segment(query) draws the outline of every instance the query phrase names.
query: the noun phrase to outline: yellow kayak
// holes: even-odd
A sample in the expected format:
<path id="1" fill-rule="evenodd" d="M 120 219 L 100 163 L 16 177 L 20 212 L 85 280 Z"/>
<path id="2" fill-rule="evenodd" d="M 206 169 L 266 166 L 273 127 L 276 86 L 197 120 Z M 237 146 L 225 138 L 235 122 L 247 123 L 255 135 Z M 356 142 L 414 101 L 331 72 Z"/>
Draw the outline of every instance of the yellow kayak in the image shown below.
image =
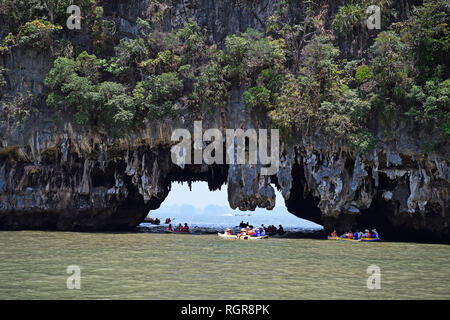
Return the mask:
<path id="1" fill-rule="evenodd" d="M 363 242 L 367 242 L 378 241 L 381 239 L 379 238 L 361 238 L 362 243 Z"/>
<path id="2" fill-rule="evenodd" d="M 268 239 L 269 237 L 268 235 L 256 237 L 254 237 L 246 235 L 241 236 L 233 235 L 226 235 L 222 233 L 218 233 L 218 236 L 223 239 L 230 240 L 255 240 Z"/>
<path id="3" fill-rule="evenodd" d="M 361 239 L 356 240 L 352 239 L 345 238 L 335 237 L 328 236 L 328 240 L 339 240 L 344 241 L 357 242 L 361 242 Z"/>

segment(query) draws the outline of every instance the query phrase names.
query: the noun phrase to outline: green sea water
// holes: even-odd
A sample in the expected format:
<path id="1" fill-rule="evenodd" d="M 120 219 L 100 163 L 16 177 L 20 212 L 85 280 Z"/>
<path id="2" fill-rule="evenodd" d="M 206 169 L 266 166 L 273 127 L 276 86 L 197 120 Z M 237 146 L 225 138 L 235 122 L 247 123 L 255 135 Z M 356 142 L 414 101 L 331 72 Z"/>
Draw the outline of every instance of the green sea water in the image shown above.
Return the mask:
<path id="1" fill-rule="evenodd" d="M 223 240 L 213 235 L 192 235 L 125 233 L 84 233 L 28 231 L 0 232 L 0 299 L 450 299 L 450 245 L 390 242 L 360 243 L 305 239 L 272 239 L 257 241 L 237 241 Z M 367 289 L 367 267 L 374 264 L 380 268 L 380 289 Z M 71 275 L 66 272 L 69 265 L 80 266 L 80 289 L 67 289 L 67 280 Z"/>

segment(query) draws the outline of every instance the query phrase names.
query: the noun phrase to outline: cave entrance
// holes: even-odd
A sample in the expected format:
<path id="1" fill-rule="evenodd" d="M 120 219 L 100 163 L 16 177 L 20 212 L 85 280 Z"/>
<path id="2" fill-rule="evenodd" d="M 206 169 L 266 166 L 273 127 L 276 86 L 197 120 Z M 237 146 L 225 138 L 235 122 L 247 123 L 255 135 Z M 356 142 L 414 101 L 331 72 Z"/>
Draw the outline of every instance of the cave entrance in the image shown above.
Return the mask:
<path id="1" fill-rule="evenodd" d="M 226 184 L 211 192 L 207 182 L 201 181 L 199 182 L 171 182 L 171 191 L 158 209 L 149 211 L 149 217 L 153 219 L 159 218 L 162 225 L 168 217 L 172 220 L 172 225 L 184 224 L 185 222 L 194 227 L 205 228 L 218 229 L 238 226 L 242 221 L 256 227 L 262 224 L 266 226 L 273 225 L 277 227 L 281 224 L 285 230 L 321 230 L 322 226 L 310 221 L 299 218 L 288 212 L 281 193 L 274 186 L 276 197 L 276 203 L 273 210 L 267 210 L 263 208 L 256 208 L 255 211 L 242 211 L 230 208 L 228 201 Z"/>

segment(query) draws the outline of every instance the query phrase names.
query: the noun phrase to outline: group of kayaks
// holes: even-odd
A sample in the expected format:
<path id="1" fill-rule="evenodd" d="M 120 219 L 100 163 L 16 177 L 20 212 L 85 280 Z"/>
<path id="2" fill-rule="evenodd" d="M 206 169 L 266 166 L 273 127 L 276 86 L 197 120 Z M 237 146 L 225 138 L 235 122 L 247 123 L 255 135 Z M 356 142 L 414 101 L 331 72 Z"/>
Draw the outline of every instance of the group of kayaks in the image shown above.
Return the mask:
<path id="1" fill-rule="evenodd" d="M 222 239 L 229 240 L 252 240 L 250 241 L 257 240 L 268 239 L 271 238 L 267 235 L 263 236 L 235 235 L 229 235 L 222 233 L 221 233 L 216 234 Z M 367 238 L 353 239 L 337 237 L 328 236 L 328 240 L 346 241 L 353 242 L 369 242 L 378 241 L 381 239 L 377 238 Z M 187 232 L 173 231 L 166 230 L 165 232 L 167 233 L 186 234 L 191 234 L 191 232 Z"/>
<path id="2" fill-rule="evenodd" d="M 269 237 L 268 235 L 262 236 L 258 236 L 240 235 L 242 236 L 234 235 L 227 235 L 222 233 L 218 233 L 218 236 L 223 239 L 230 240 L 255 240 L 268 239 Z M 187 232 L 173 231 L 165 230 L 165 233 L 184 234 L 192 234 L 191 232 Z"/>
<path id="3" fill-rule="evenodd" d="M 269 237 L 268 235 L 262 236 L 258 236 L 240 235 L 241 236 L 235 235 L 229 235 L 222 233 L 218 233 L 218 236 L 223 239 L 228 240 L 256 240 L 269 239 Z"/>
<path id="4" fill-rule="evenodd" d="M 348 241 L 353 242 L 367 242 L 378 241 L 381 239 L 377 238 L 361 238 L 356 240 L 356 239 L 343 238 L 337 237 L 328 236 L 328 240 Z"/>

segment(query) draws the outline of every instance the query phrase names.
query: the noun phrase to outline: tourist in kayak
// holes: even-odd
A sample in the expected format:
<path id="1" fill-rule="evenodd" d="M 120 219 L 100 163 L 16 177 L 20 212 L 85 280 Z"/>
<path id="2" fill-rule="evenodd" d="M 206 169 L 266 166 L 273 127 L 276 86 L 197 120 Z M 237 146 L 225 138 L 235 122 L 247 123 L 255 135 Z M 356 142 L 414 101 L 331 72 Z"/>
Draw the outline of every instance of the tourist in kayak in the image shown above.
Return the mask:
<path id="1" fill-rule="evenodd" d="M 262 236 L 262 237 L 266 235 L 266 232 L 264 228 L 260 228 L 260 236 Z"/>
<path id="2" fill-rule="evenodd" d="M 241 230 L 239 234 L 237 236 L 239 239 L 241 236 L 245 236 L 246 234 L 246 229 L 245 228 L 241 228 Z"/>
<path id="3" fill-rule="evenodd" d="M 360 238 L 360 234 L 359 230 L 356 230 L 354 234 L 353 235 L 354 240 L 359 240 Z"/>
<path id="4" fill-rule="evenodd" d="M 231 231 L 230 228 L 226 228 L 224 232 L 225 235 L 231 235 Z"/>
<path id="5" fill-rule="evenodd" d="M 331 237 L 338 237 L 337 234 L 336 230 L 333 230 L 332 234 L 331 232 Z"/>
<path id="6" fill-rule="evenodd" d="M 370 238 L 371 236 L 371 234 L 367 228 L 364 232 L 365 232 L 362 237 L 365 238 Z"/>
<path id="7" fill-rule="evenodd" d="M 247 232 L 248 235 L 250 236 L 254 236 L 255 234 L 255 230 L 251 229 L 248 227 Z"/>
<path id="8" fill-rule="evenodd" d="M 185 223 L 184 228 L 183 226 L 182 232 L 187 232 L 185 233 L 189 232 L 189 228 L 187 223 Z"/>
<path id="9" fill-rule="evenodd" d="M 183 226 L 182 228 L 181 222 L 177 227 L 175 231 L 178 232 L 182 232 Z"/>
<path id="10" fill-rule="evenodd" d="M 377 233 L 376 229 L 372 229 L 372 233 L 371 238 L 376 239 L 380 238 L 379 237 L 378 233 Z"/>
<path id="11" fill-rule="evenodd" d="M 278 233 L 279 235 L 283 235 L 285 232 L 281 224 L 280 224 L 278 229 Z"/>
<path id="12" fill-rule="evenodd" d="M 173 229 L 171 224 L 170 223 L 168 227 L 168 231 L 174 232 L 173 231 Z"/>
<path id="13" fill-rule="evenodd" d="M 350 230 L 347 234 L 347 238 L 349 239 L 353 239 L 353 234 Z"/>

